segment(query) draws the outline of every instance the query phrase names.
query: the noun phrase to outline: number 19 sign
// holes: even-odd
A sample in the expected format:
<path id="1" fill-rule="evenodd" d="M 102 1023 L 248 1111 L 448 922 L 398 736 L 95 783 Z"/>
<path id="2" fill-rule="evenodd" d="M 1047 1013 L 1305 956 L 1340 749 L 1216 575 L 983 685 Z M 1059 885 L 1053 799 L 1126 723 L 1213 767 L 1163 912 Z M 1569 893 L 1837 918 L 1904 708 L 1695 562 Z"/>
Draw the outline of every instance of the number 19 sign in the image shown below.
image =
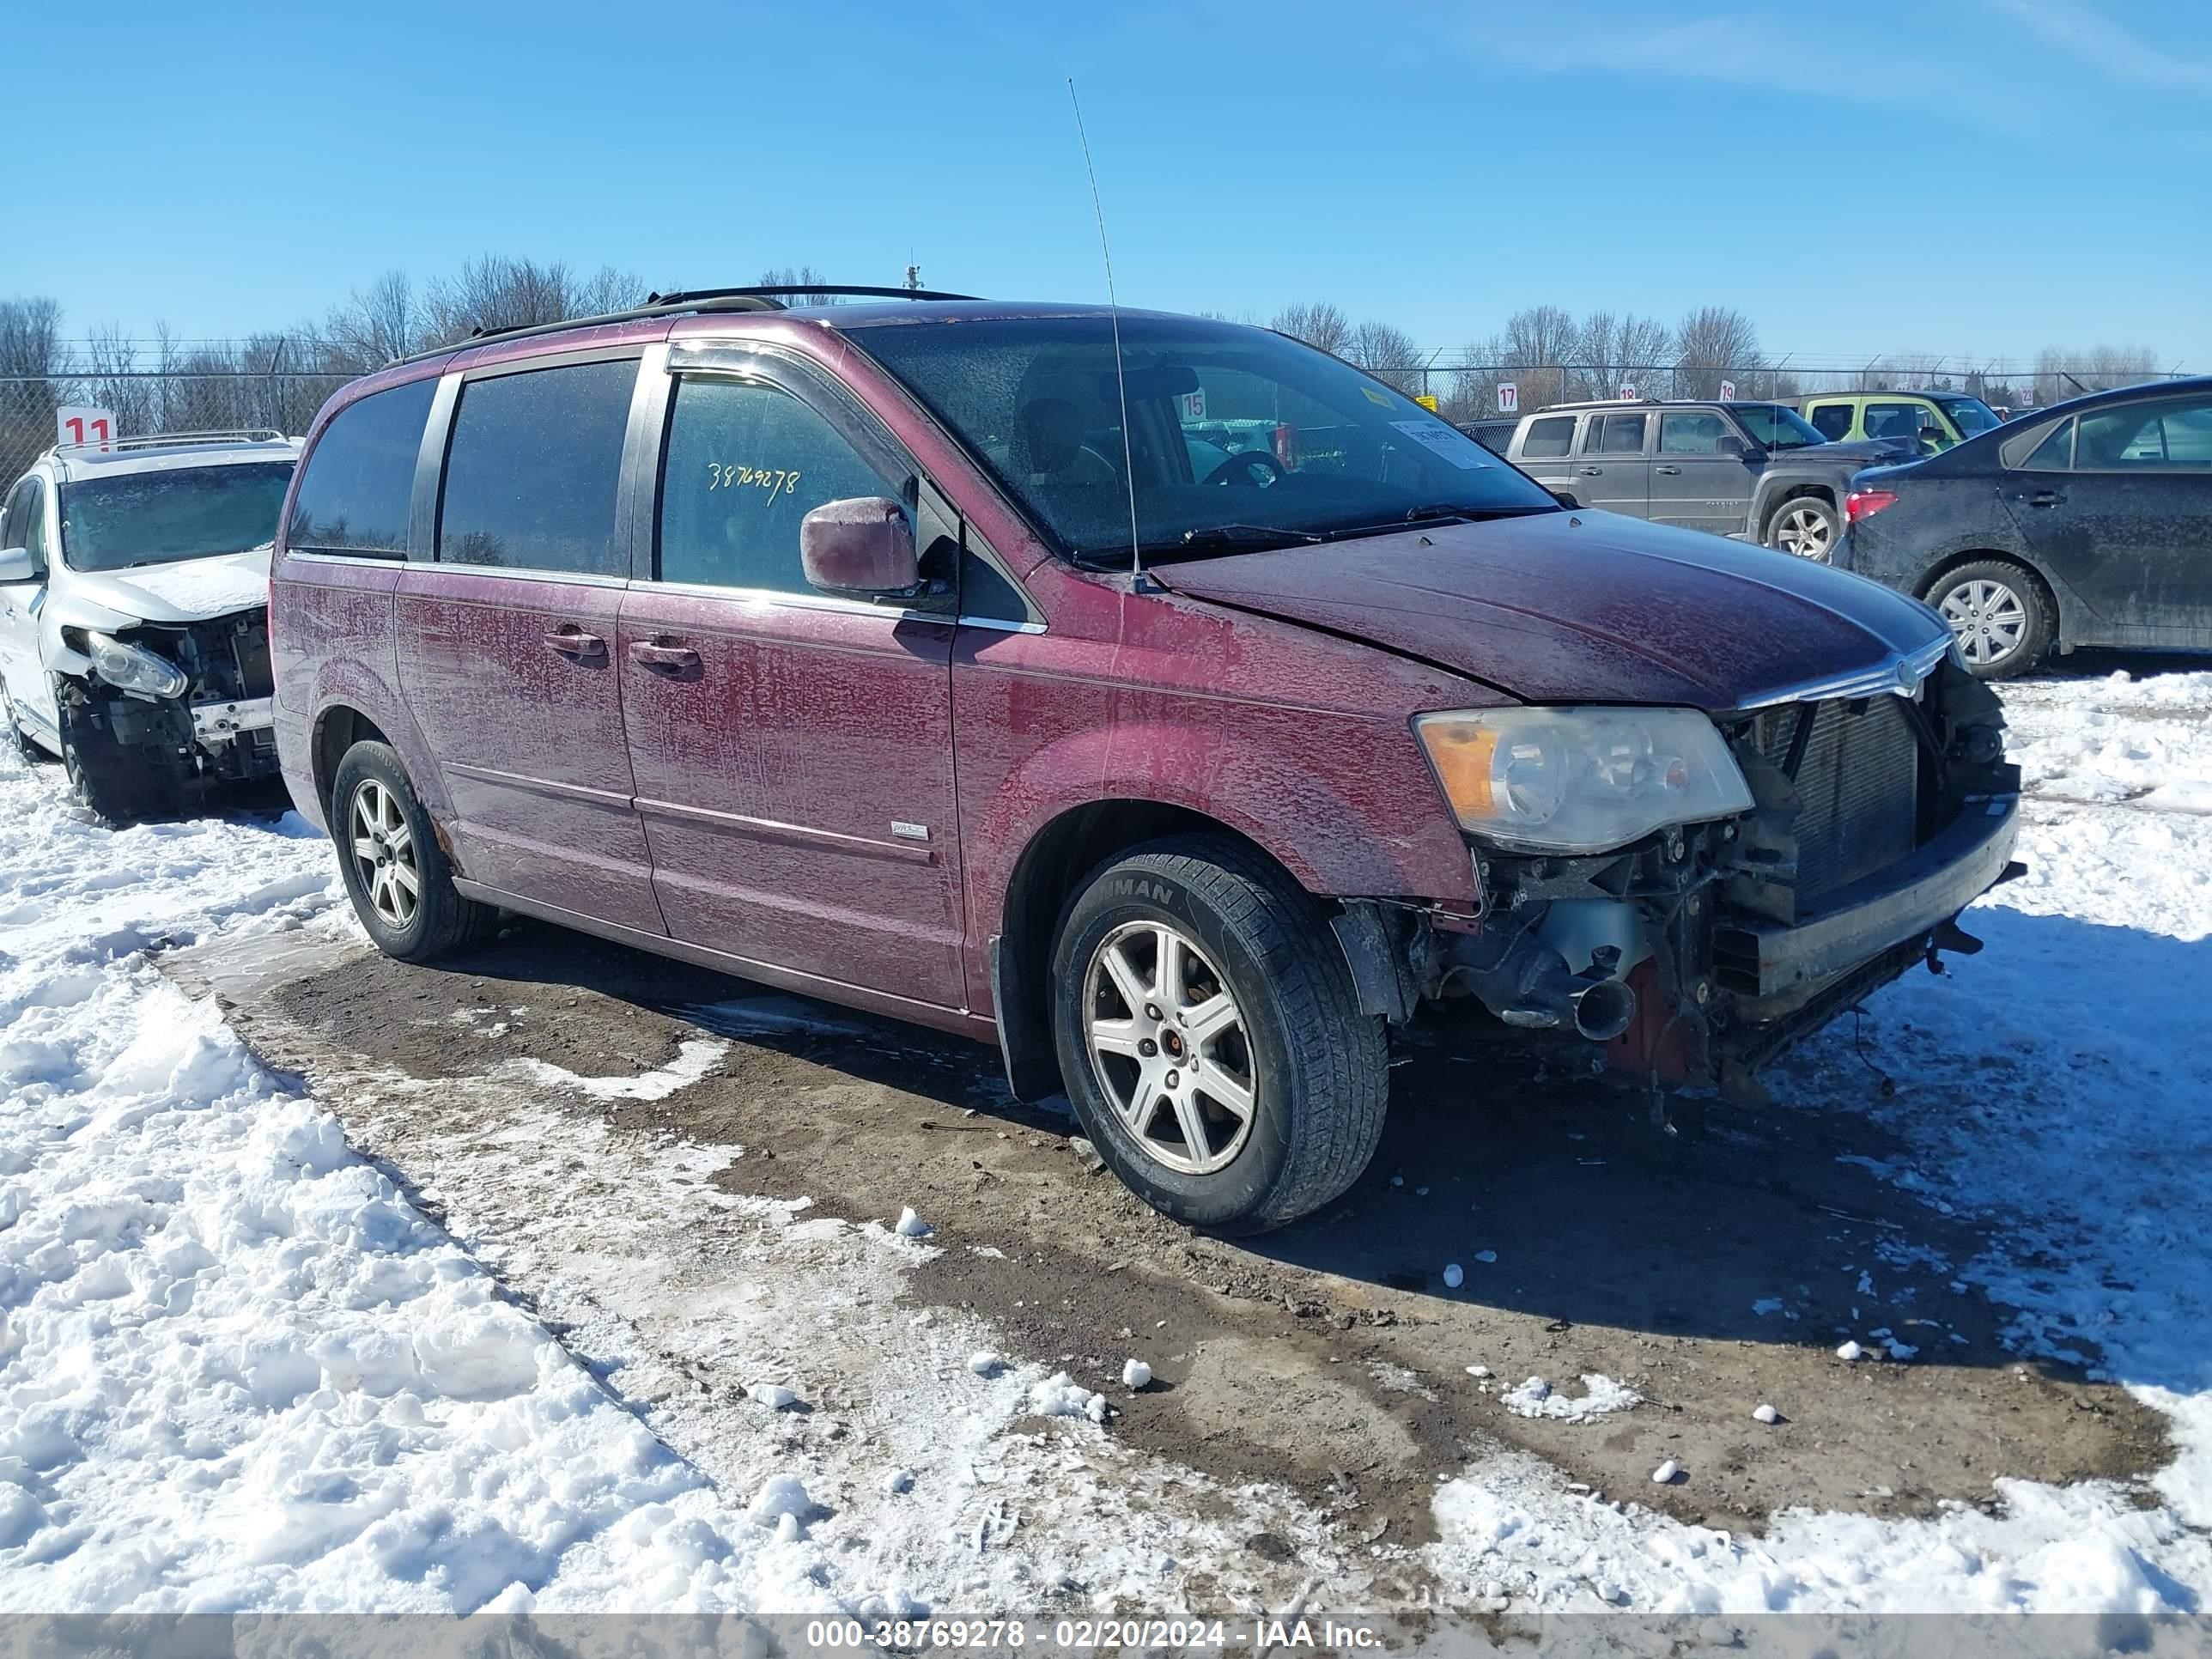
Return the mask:
<path id="1" fill-rule="evenodd" d="M 114 415 L 108 410 L 95 407 L 64 405 L 57 409 L 58 442 L 63 445 L 95 447 L 103 452 L 110 448 L 116 436 Z"/>

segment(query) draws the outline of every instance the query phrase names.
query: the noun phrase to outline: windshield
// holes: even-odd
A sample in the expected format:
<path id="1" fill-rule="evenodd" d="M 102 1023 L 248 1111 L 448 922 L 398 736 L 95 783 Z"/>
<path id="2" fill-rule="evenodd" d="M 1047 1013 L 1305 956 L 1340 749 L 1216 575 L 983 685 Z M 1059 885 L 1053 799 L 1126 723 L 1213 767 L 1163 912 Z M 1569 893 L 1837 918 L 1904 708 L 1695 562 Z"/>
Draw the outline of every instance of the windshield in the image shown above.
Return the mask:
<path id="1" fill-rule="evenodd" d="M 1940 404 L 1964 437 L 1972 437 L 2002 423 L 1998 416 L 1979 398 L 1970 397 L 1938 398 Z"/>
<path id="2" fill-rule="evenodd" d="M 1789 449 L 1829 441 L 1823 434 L 1793 410 L 1776 404 L 1732 403 L 1727 406 L 1755 440 L 1772 449 Z"/>
<path id="3" fill-rule="evenodd" d="M 289 461 L 161 470 L 64 483 L 60 492 L 62 550 L 66 566 L 80 572 L 103 572 L 252 550 L 272 544 L 294 464 Z"/>
<path id="4" fill-rule="evenodd" d="M 1434 414 L 1339 360 L 1275 333 L 1233 325 L 1155 316 L 1123 317 L 1119 378 L 1109 316 L 1088 315 L 877 325 L 854 331 L 855 338 L 959 434 L 1065 553 L 1085 562 L 1123 566 L 1130 556 L 1133 476 L 1136 538 L 1152 558 L 1248 550 L 1399 528 L 1411 520 L 1560 511 L 1551 494 Z M 1124 385 L 1129 413 L 1126 435 L 1119 410 Z"/>

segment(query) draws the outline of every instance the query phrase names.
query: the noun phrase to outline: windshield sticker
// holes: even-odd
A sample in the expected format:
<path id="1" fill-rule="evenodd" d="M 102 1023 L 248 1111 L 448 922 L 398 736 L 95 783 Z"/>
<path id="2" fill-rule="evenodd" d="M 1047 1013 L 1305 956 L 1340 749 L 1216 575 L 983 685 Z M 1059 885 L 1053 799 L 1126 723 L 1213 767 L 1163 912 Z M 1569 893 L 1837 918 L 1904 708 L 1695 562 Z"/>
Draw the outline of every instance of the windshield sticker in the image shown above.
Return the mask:
<path id="1" fill-rule="evenodd" d="M 1370 386 L 1362 386 L 1360 389 L 1364 396 L 1371 403 L 1379 407 L 1386 409 L 1393 407 L 1392 400 L 1384 393 Z"/>
<path id="2" fill-rule="evenodd" d="M 1486 470 L 1492 464 L 1482 457 L 1486 453 L 1474 441 L 1453 428 L 1437 422 L 1403 420 L 1390 422 L 1391 426 L 1462 470 Z"/>
<path id="3" fill-rule="evenodd" d="M 764 490 L 771 496 L 793 494 L 802 474 L 797 470 L 758 468 L 708 461 L 710 493 L 721 489 L 751 487 Z"/>

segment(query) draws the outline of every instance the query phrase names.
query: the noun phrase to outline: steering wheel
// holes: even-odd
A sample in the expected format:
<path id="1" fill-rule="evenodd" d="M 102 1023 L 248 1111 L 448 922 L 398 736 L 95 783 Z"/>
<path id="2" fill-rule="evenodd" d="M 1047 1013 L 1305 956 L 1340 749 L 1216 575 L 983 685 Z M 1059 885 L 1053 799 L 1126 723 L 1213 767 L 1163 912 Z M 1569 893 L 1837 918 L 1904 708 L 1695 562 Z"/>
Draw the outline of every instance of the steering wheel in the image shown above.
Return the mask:
<path id="1" fill-rule="evenodd" d="M 1245 451 L 1231 455 L 1209 472 L 1200 483 L 1201 486 L 1227 486 L 1234 483 L 1245 487 L 1267 488 L 1279 482 L 1284 475 L 1284 468 L 1265 451 Z M 1264 468 L 1267 475 L 1263 477 L 1255 476 L 1254 468 Z"/>

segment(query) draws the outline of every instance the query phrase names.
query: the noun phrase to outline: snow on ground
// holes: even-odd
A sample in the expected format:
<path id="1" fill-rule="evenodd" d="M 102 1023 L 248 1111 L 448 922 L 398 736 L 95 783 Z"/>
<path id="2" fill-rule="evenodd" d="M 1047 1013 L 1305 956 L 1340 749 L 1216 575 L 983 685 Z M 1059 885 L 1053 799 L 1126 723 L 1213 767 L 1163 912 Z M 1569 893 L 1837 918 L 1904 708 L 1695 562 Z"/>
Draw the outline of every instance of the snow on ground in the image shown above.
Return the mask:
<path id="1" fill-rule="evenodd" d="M 669 1448 L 629 1401 L 499 1292 L 484 1264 L 348 1148 L 337 1120 L 244 1051 L 211 1005 L 190 1003 L 148 964 L 149 950 L 222 933 L 347 927 L 327 847 L 298 820 L 215 819 L 108 833 L 64 808 L 58 774 L 0 757 L 0 1607 L 27 1609 L 831 1608 L 957 1588 L 911 1518 L 856 1508 L 854 1520 L 908 1553 L 912 1583 L 855 1580 L 817 1541 L 821 1493 L 732 1458 L 720 1477 Z M 1797 1512 L 1749 1540 L 1568 1489 L 1559 1472 L 1522 1454 L 1487 1459 L 1439 1486 L 1430 1563 L 1449 1601 L 1545 1609 L 1604 1605 L 1685 1612 L 2195 1608 L 2212 1586 L 2212 1297 L 2203 1241 L 2212 1232 L 2212 1011 L 2198 992 L 2212 918 L 2212 674 L 2043 681 L 2008 692 L 2029 791 L 2022 878 L 1969 916 L 1989 951 L 1873 1000 L 1868 1044 L 1899 1089 L 1876 1098 L 1844 1025 L 1809 1045 L 1776 1079 L 1784 1102 L 1869 1113 L 1905 1147 L 1876 1171 L 1932 1206 L 1990 1218 L 1999 1243 L 1976 1261 L 1881 1260 L 1870 1272 L 1893 1307 L 1915 1276 L 1956 1278 L 2023 1310 L 2009 1336 L 2023 1359 L 2085 1354 L 2172 1419 L 2178 1459 L 2142 1490 L 1997 1480 L 1998 1514 L 1960 1506 L 1924 1522 Z M 1040 1369 L 967 1370 L 985 1330 L 945 1329 L 941 1363 L 994 1402 L 956 1425 L 973 1462 L 1018 1411 L 1074 1410 L 1064 1432 L 1103 1440 L 1085 1401 Z M 1048 1547 L 1075 1551 L 1145 1473 L 1131 1456 L 1024 1523 Z M 887 1263 L 932 1246 L 785 1206 L 760 1232 Z M 914 1505 L 927 1445 L 891 1444 L 856 1504 Z M 720 1045 L 704 1042 L 615 1093 L 658 1099 L 710 1066 Z M 688 1203 L 722 1204 L 697 1152 L 666 1161 Z M 523 1083 L 591 1093 L 587 1080 L 532 1073 Z"/>
<path id="2" fill-rule="evenodd" d="M 2099 1370 L 2170 1417 L 2179 1458 L 2144 1493 L 2096 1481 L 2064 1488 L 1999 1479 L 2000 1516 L 1963 1507 L 1925 1522 L 1798 1512 L 1779 1517 L 1764 1540 L 1746 1540 L 1565 1492 L 1556 1474 L 1525 1456 L 1483 1463 L 1440 1490 L 1435 1565 L 1461 1584 L 1559 1607 L 1612 1601 L 1662 1612 L 1868 1611 L 2199 1611 L 2212 1583 L 2212 999 L 2205 992 L 2212 943 L 2212 673 L 2040 680 L 2003 689 L 2027 797 L 2020 856 L 2030 871 L 1973 908 L 1963 924 L 1988 945 L 1940 980 L 1916 972 L 1870 1001 L 1867 1051 L 1898 1086 L 1882 1101 L 1855 1054 L 1850 1021 L 1831 1027 L 1770 1079 L 1783 1101 L 1866 1111 L 1912 1149 L 1875 1170 L 1935 1207 L 1995 1221 L 2002 1245 L 1968 1263 L 1899 1262 L 1885 1270 L 1895 1279 L 1943 1273 L 2023 1310 L 2007 1340 L 2024 1358 L 2101 1357 Z M 1871 1329 L 1852 1334 L 1869 1348 L 1887 1346 Z"/>
<path id="3" fill-rule="evenodd" d="M 215 820 L 106 832 L 64 808 L 58 768 L 29 769 L 0 760 L 0 1607 L 18 1610 L 452 1609 L 646 1604 L 672 1608 L 821 1605 L 823 1595 L 751 1525 L 567 1356 L 540 1325 L 495 1296 L 493 1279 L 347 1148 L 338 1122 L 256 1063 L 208 1005 L 191 1005 L 148 963 L 145 948 L 240 929 L 280 933 L 334 920 L 338 890 L 327 845 L 294 815 L 273 824 Z"/>

